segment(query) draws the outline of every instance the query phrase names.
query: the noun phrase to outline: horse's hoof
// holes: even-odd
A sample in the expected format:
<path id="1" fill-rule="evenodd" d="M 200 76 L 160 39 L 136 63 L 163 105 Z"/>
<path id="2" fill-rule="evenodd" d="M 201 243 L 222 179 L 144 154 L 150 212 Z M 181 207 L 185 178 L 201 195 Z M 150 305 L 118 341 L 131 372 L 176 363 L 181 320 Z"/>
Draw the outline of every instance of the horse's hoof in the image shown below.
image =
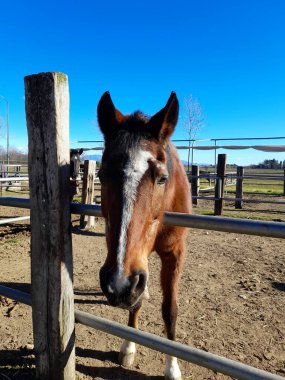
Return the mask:
<path id="1" fill-rule="evenodd" d="M 135 353 L 132 353 L 124 354 L 120 352 L 119 355 L 119 364 L 122 366 L 127 367 L 131 367 L 133 365 L 135 358 Z"/>
<path id="2" fill-rule="evenodd" d="M 134 342 L 130 342 L 125 340 L 122 345 L 120 350 L 119 357 L 119 364 L 125 367 L 129 367 L 133 365 L 135 357 L 136 351 L 136 347 Z"/>

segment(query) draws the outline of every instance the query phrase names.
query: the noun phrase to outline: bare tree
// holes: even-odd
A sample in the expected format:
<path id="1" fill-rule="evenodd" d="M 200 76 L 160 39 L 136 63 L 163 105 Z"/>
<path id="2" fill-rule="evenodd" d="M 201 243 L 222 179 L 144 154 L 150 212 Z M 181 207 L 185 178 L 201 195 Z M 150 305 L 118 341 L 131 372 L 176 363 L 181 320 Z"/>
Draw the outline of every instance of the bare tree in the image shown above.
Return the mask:
<path id="1" fill-rule="evenodd" d="M 202 109 L 198 100 L 191 95 L 185 97 L 184 102 L 183 125 L 187 133 L 189 142 L 189 147 L 192 141 L 192 147 L 193 147 L 194 142 L 193 140 L 198 136 L 196 135 L 200 132 L 204 125 L 205 121 L 204 113 Z M 190 148 L 188 154 L 188 172 L 189 170 L 190 152 Z M 192 150 L 192 165 L 193 163 L 193 149 Z"/>

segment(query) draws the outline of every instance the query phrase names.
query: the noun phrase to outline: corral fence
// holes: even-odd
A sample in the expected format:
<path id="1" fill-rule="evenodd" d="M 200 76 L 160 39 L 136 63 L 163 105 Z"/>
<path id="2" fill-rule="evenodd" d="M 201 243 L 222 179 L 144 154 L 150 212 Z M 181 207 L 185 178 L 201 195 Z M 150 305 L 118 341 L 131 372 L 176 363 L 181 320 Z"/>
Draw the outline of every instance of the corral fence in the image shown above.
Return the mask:
<path id="1" fill-rule="evenodd" d="M 28 166 L 24 164 L 0 164 L 0 192 L 1 196 L 3 193 L 3 189 L 6 190 L 13 188 L 14 189 L 27 190 L 28 188 L 28 177 L 27 170 Z"/>
<path id="2" fill-rule="evenodd" d="M 243 203 L 259 203 L 277 205 L 285 205 L 285 201 L 281 200 L 270 200 L 271 193 L 256 193 L 243 190 L 245 181 L 253 180 L 262 181 L 262 187 L 267 186 L 273 187 L 277 185 L 282 188 L 282 192 L 278 190 L 281 195 L 285 196 L 285 168 L 282 174 L 244 174 L 244 167 L 238 165 L 235 172 L 226 170 L 226 166 L 227 154 L 218 154 L 218 159 L 213 173 L 192 164 L 191 169 L 187 172 L 188 178 L 192 185 L 192 196 L 193 204 L 197 205 L 199 200 L 214 201 L 214 215 L 222 215 L 223 209 L 224 201 L 234 202 L 236 209 L 242 209 Z M 90 160 L 85 160 L 81 163 L 77 180 L 71 181 L 74 194 L 81 194 L 82 202 L 91 204 L 98 199 L 98 195 L 94 198 L 95 185 L 100 187 L 100 182 L 97 176 L 96 161 Z M 3 189 L 8 190 L 14 190 L 18 188 L 21 190 L 28 190 L 28 182 L 27 169 L 25 173 L 26 177 L 21 175 L 28 165 L 16 164 L 12 165 L 0 164 L 0 192 L 3 196 Z M 266 195 L 266 199 L 262 199 L 244 198 L 244 194 Z M 93 148 L 82 148 L 83 152 L 91 150 L 103 150 L 103 146 Z M 86 221 L 80 225 L 93 226 L 94 222 Z M 235 193 L 234 197 L 228 196 L 228 187 L 230 187 L 230 194 Z M 207 186 L 201 186 L 201 182 L 208 182 Z M 205 192 L 209 194 L 214 193 L 214 195 L 205 195 Z M 103 143 L 100 141 L 93 141 L 96 143 Z M 92 171 L 93 165 L 95 165 L 93 174 Z M 177 148 L 186 148 L 178 146 Z"/>
<path id="3" fill-rule="evenodd" d="M 254 149 L 266 152 L 285 152 L 285 145 L 224 145 L 220 146 L 216 144 L 221 141 L 230 140 L 285 140 L 285 137 L 267 137 L 265 138 L 243 138 L 221 139 L 193 140 L 173 140 L 177 149 L 192 151 L 191 166 L 189 160 L 190 152 L 188 156 L 188 161 L 186 170 L 189 180 L 192 184 L 192 196 L 193 204 L 197 205 L 199 199 L 214 201 L 214 215 L 222 215 L 223 209 L 224 201 L 235 202 L 235 209 L 241 209 L 243 203 L 253 203 L 276 204 L 285 205 L 285 201 L 275 201 L 268 199 L 271 195 L 267 192 L 266 194 L 266 199 L 262 199 L 244 198 L 243 185 L 245 181 L 252 180 L 263 180 L 262 186 L 272 186 L 273 181 L 279 182 L 283 188 L 282 195 L 285 196 L 285 167 L 282 174 L 275 175 L 265 174 L 256 174 L 244 175 L 244 167 L 237 166 L 236 172 L 230 172 L 226 171 L 226 164 L 227 154 L 217 154 L 217 150 L 221 148 L 233 150 L 243 149 Z M 215 150 L 215 165 L 213 166 L 214 172 L 212 173 L 206 171 L 198 166 L 193 164 L 193 153 L 195 149 L 200 150 Z M 103 141 L 81 140 L 72 143 L 82 144 L 93 143 L 98 145 L 102 145 Z M 235 185 L 235 197 L 224 197 L 228 187 L 232 189 Z M 211 146 L 194 146 L 197 141 L 208 141 L 215 143 Z M 82 148 L 84 152 L 93 151 L 103 151 L 103 146 L 96 146 L 92 148 Z M 200 180 L 208 180 L 208 187 L 202 189 L 200 185 Z M 214 196 L 210 195 L 206 196 L 201 194 L 214 192 Z M 179 142 L 186 142 L 190 145 L 178 145 Z M 271 183 L 265 183 L 269 180 Z M 234 191 L 230 190 L 231 194 Z"/>
<path id="4" fill-rule="evenodd" d="M 255 380 L 260 379 L 282 380 L 281 376 L 269 373 L 232 360 L 193 348 L 144 332 L 79 311 L 74 311 L 73 276 L 70 221 L 70 213 L 101 216 L 100 206 L 92 205 L 70 204 L 68 196 L 69 163 L 68 134 L 68 121 L 69 99 L 67 76 L 59 73 L 43 73 L 25 78 L 25 91 L 26 111 L 29 139 L 29 147 L 30 199 L 0 198 L 0 205 L 27 208 L 31 208 L 31 260 L 32 296 L 3 286 L 0 287 L 0 294 L 25 303 L 32 305 L 34 344 L 37 377 L 41 379 L 58 380 L 75 380 L 75 348 L 74 325 L 75 321 L 151 348 L 239 379 Z M 190 227 L 285 238 L 285 223 L 279 223 L 171 213 L 165 213 L 164 223 Z"/>
<path id="5" fill-rule="evenodd" d="M 199 200 L 209 200 L 214 201 L 214 215 L 221 215 L 223 211 L 223 206 L 225 201 L 231 201 L 235 203 L 235 209 L 241 209 L 243 202 L 261 203 L 285 205 L 285 200 L 279 201 L 274 200 L 274 201 L 266 199 L 260 200 L 248 198 L 244 198 L 244 193 L 243 188 L 244 180 L 248 180 L 250 179 L 255 180 L 274 181 L 283 182 L 282 189 L 282 195 L 285 196 L 285 168 L 284 171 L 284 175 L 244 175 L 244 168 L 240 166 L 237 167 L 237 172 L 226 172 L 226 164 L 227 154 L 218 154 L 217 173 L 206 173 L 200 174 L 200 170 L 199 166 L 193 165 L 191 174 L 187 175 L 192 185 L 192 195 L 193 203 L 197 205 Z M 228 186 L 235 186 L 235 197 L 225 196 L 226 188 Z M 210 186 L 201 190 L 200 185 L 200 179 L 208 179 Z M 209 192 L 214 191 L 215 195 L 211 196 L 199 195 L 203 192 Z"/>

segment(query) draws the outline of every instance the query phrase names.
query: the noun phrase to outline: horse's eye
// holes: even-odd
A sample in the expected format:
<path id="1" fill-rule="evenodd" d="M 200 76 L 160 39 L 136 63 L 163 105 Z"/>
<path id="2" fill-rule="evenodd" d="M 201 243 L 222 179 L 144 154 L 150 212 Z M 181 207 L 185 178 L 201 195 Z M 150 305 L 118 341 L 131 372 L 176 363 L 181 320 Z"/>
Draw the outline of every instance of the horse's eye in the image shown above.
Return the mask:
<path id="1" fill-rule="evenodd" d="M 156 181 L 158 185 L 163 185 L 167 182 L 168 178 L 168 176 L 166 175 L 162 175 L 162 176 L 157 178 L 157 181 Z"/>

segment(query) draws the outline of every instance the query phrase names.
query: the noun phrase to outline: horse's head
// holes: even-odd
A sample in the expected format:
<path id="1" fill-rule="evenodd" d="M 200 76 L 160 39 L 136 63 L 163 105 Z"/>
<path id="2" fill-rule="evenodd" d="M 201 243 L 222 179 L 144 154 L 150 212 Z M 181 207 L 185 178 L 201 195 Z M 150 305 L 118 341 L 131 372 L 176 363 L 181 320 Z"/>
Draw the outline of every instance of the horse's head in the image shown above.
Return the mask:
<path id="1" fill-rule="evenodd" d="M 105 139 L 105 146 L 99 176 L 102 186 L 102 212 L 106 222 L 107 258 L 100 272 L 101 287 L 111 305 L 126 308 L 131 308 L 139 303 L 144 297 L 148 275 L 148 257 L 153 249 L 155 241 L 163 216 L 166 190 L 170 189 L 171 175 L 171 165 L 169 139 L 177 122 L 179 106 L 176 94 L 172 93 L 165 107 L 152 117 L 147 119 L 140 111 L 126 117 L 114 107 L 110 94 L 106 91 L 98 103 L 98 122 Z"/>
<path id="2" fill-rule="evenodd" d="M 80 167 L 81 159 L 80 157 L 83 152 L 83 149 L 81 148 L 79 149 L 70 149 L 70 178 L 74 180 L 75 180 L 78 178 L 80 171 Z"/>

